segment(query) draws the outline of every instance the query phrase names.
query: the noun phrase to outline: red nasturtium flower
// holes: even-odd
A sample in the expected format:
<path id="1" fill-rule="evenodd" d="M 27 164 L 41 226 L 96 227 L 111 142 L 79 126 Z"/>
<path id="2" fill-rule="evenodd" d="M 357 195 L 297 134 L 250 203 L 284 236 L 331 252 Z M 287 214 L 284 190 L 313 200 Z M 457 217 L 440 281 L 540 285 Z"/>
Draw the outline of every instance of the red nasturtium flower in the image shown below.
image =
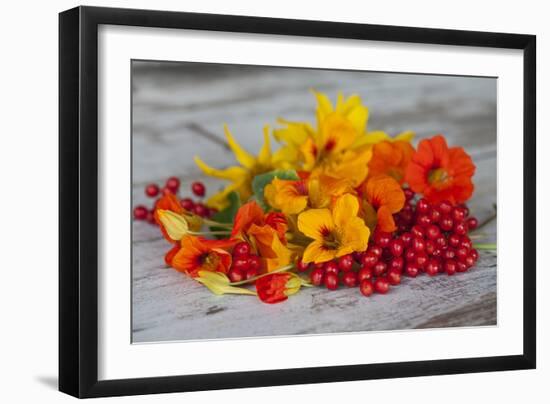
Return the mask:
<path id="1" fill-rule="evenodd" d="M 462 203 L 470 198 L 474 189 L 472 178 L 475 172 L 475 167 L 470 156 L 460 147 L 448 147 L 445 139 L 441 134 L 429 139 L 422 140 L 419 144 L 417 152 L 413 156 L 406 173 L 406 181 L 414 192 L 423 194 L 430 202 L 435 203 L 446 200 L 456 203 Z"/>
<path id="2" fill-rule="evenodd" d="M 288 228 L 285 216 L 281 213 L 272 212 L 265 214 L 261 207 L 255 201 L 251 201 L 241 206 L 236 215 L 231 237 L 237 239 L 244 239 L 248 238 L 253 244 L 263 258 L 277 258 L 275 253 L 272 248 L 273 242 L 273 237 L 278 237 L 282 244 L 286 244 L 285 234 Z"/>
<path id="3" fill-rule="evenodd" d="M 301 281 L 297 275 L 293 273 L 285 272 L 287 273 L 277 273 L 264 276 L 258 279 L 255 284 L 258 296 L 264 303 L 277 303 L 286 300 L 289 296 L 298 292 L 301 286 Z"/>
<path id="4" fill-rule="evenodd" d="M 227 273 L 232 261 L 231 254 L 226 249 L 234 245 L 237 241 L 225 239 L 221 240 L 211 240 L 196 236 L 186 235 L 181 240 L 181 247 L 174 255 L 171 260 L 172 266 L 179 271 L 187 273 L 192 277 L 196 277 L 199 271 L 214 271 Z"/>

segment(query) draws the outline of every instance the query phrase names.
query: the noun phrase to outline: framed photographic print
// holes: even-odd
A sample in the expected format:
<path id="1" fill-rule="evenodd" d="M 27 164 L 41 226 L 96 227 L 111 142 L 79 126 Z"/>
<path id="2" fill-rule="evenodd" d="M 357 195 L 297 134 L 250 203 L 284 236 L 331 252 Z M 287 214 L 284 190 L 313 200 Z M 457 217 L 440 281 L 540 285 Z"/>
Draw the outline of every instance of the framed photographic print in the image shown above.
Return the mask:
<path id="1" fill-rule="evenodd" d="M 524 35 L 157 11 L 80 7 L 60 13 L 60 390 L 79 398 L 535 368 L 535 36 Z"/>

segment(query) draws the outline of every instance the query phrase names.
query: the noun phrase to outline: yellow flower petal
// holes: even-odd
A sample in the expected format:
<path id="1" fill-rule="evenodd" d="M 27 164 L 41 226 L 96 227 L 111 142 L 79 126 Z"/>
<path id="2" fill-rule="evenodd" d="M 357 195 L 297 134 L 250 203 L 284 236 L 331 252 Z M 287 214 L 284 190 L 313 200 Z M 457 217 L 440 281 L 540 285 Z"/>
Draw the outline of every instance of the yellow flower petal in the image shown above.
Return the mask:
<path id="1" fill-rule="evenodd" d="M 246 174 L 246 170 L 241 167 L 237 166 L 232 166 L 222 170 L 211 167 L 205 163 L 196 155 L 194 159 L 198 167 L 207 175 L 218 178 L 223 179 L 234 181 L 241 179 Z"/>
<path id="2" fill-rule="evenodd" d="M 363 220 L 356 216 L 348 219 L 346 225 L 343 229 L 342 238 L 341 242 L 343 247 L 347 247 L 352 250 L 341 255 L 343 255 L 355 251 L 363 251 L 367 248 L 368 242 L 370 235 L 370 231 Z"/>
<path id="3" fill-rule="evenodd" d="M 242 148 L 236 141 L 226 125 L 224 125 L 225 136 L 226 136 L 229 146 L 233 152 L 238 162 L 243 166 L 247 168 L 252 168 L 255 164 L 256 160 L 255 157 Z"/>
<path id="4" fill-rule="evenodd" d="M 336 250 L 328 249 L 324 248 L 322 241 L 317 240 L 310 243 L 306 248 L 303 254 L 302 259 L 303 263 L 308 263 L 313 262 L 318 263 L 330 261 L 336 257 Z"/>
<path id="5" fill-rule="evenodd" d="M 312 239 L 322 240 L 324 232 L 332 231 L 335 227 L 331 212 L 327 209 L 310 209 L 301 213 L 298 217 L 298 227 L 301 232 Z"/>
<path id="6" fill-rule="evenodd" d="M 258 160 L 259 164 L 266 166 L 270 165 L 271 159 L 270 136 L 269 132 L 270 132 L 269 126 L 265 126 L 263 130 L 264 142 L 264 143 L 260 151 L 258 156 Z"/>
<path id="7" fill-rule="evenodd" d="M 347 226 L 347 222 L 351 219 L 357 216 L 359 209 L 359 203 L 357 198 L 353 195 L 349 194 L 345 194 L 337 199 L 333 208 L 332 214 L 335 226 L 343 229 Z"/>

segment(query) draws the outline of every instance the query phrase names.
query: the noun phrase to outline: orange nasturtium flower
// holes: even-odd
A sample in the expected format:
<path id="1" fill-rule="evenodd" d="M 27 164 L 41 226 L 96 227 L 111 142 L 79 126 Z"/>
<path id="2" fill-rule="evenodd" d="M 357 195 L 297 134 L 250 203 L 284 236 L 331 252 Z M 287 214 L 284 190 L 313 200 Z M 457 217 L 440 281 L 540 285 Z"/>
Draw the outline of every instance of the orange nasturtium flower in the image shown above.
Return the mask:
<path id="1" fill-rule="evenodd" d="M 462 203 L 470 198 L 474 189 L 472 178 L 475 172 L 475 166 L 470 156 L 460 147 L 448 147 L 445 139 L 441 134 L 429 139 L 422 140 L 419 144 L 417 151 L 413 156 L 406 173 L 405 180 L 414 192 L 423 194 L 426 199 L 433 203 L 447 200 L 453 203 Z"/>
<path id="2" fill-rule="evenodd" d="M 384 232 L 392 232 L 396 230 L 396 226 L 393 218 L 393 214 L 398 212 L 403 208 L 405 201 L 405 196 L 401 187 L 397 181 L 391 177 L 387 176 L 382 176 L 370 179 L 364 184 L 362 189 L 364 198 L 362 206 L 365 219 L 371 230 L 375 227 Z"/>
<path id="3" fill-rule="evenodd" d="M 276 178 L 264 188 L 264 195 L 269 205 L 276 209 L 281 211 L 286 214 L 298 214 L 308 207 L 313 208 L 325 208 L 330 206 L 332 200 L 346 193 L 351 192 L 352 188 L 346 179 L 338 179 L 323 175 L 318 177 L 295 180 L 283 180 Z"/>
<path id="4" fill-rule="evenodd" d="M 255 284 L 258 296 L 263 302 L 272 304 L 273 303 L 277 303 L 286 300 L 289 296 L 298 292 L 302 284 L 301 279 L 294 273 L 287 272 L 285 273 L 277 273 L 264 276 L 258 279 Z"/>
<path id="5" fill-rule="evenodd" d="M 272 212 L 265 214 L 261 207 L 254 201 L 250 201 L 240 207 L 236 215 L 232 232 L 231 238 L 236 239 L 240 239 L 249 241 L 263 259 L 265 259 L 268 272 L 291 262 L 291 252 L 286 246 L 286 234 L 288 227 L 285 216 L 281 213 Z"/>
<path id="6" fill-rule="evenodd" d="M 177 253 L 172 258 L 172 266 L 179 271 L 184 272 L 193 277 L 197 277 L 200 271 L 210 271 L 227 273 L 231 264 L 232 260 L 231 254 L 225 250 L 235 244 L 236 240 L 211 240 L 200 237 L 190 235 L 186 235 L 181 240 L 181 247 Z"/>
<path id="7" fill-rule="evenodd" d="M 363 219 L 357 216 L 359 211 L 359 203 L 356 195 L 346 194 L 336 200 L 332 209 L 310 209 L 303 212 L 298 216 L 298 227 L 301 232 L 313 240 L 305 249 L 302 259 L 305 263 L 313 262 L 317 263 L 329 261 L 335 258 L 357 251 L 363 251 L 367 248 L 370 232 Z"/>
<path id="8" fill-rule="evenodd" d="M 368 165 L 369 167 L 369 177 L 373 178 L 382 175 L 387 175 L 394 178 L 399 184 L 403 184 L 406 170 L 411 159 L 415 151 L 411 144 L 406 141 L 396 141 L 392 142 L 388 141 L 383 141 L 373 146 L 373 155 Z"/>

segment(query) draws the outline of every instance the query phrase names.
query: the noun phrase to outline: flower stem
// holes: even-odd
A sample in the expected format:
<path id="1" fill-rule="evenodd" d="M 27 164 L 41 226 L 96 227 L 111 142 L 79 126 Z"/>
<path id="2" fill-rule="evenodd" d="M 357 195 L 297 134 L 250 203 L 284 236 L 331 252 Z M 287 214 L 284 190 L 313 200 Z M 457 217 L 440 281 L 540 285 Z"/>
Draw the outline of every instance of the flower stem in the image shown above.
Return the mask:
<path id="1" fill-rule="evenodd" d="M 474 248 L 482 250 L 491 250 L 496 251 L 497 247 L 497 244 L 495 243 L 474 243 L 473 246 Z"/>
<path id="2" fill-rule="evenodd" d="M 194 235 L 229 235 L 232 233 L 229 231 L 210 231 L 200 232 L 188 231 L 189 234 Z"/>
<path id="3" fill-rule="evenodd" d="M 294 266 L 295 265 L 291 264 L 276 269 L 270 272 L 265 273 L 245 280 L 237 282 L 233 282 L 228 285 L 235 286 L 254 282 L 257 280 L 265 276 L 286 271 L 293 268 Z"/>
<path id="4" fill-rule="evenodd" d="M 224 223 L 218 222 L 208 219 L 203 219 L 204 224 L 208 225 L 209 226 L 218 227 L 229 228 L 229 229 L 233 227 L 233 225 L 229 223 Z"/>

